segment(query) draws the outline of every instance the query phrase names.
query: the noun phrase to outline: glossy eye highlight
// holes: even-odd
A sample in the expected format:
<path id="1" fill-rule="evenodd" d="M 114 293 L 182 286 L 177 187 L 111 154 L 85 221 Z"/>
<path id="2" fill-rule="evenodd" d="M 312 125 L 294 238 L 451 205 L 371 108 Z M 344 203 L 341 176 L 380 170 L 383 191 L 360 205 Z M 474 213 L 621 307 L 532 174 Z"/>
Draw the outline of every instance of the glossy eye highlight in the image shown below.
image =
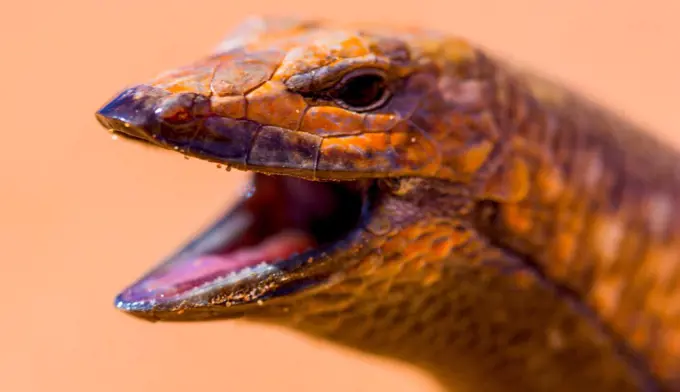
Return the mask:
<path id="1" fill-rule="evenodd" d="M 383 71 L 376 69 L 361 69 L 348 73 L 334 88 L 331 95 L 338 104 L 348 109 L 359 112 L 372 110 L 384 104 L 390 96 L 386 75 Z"/>

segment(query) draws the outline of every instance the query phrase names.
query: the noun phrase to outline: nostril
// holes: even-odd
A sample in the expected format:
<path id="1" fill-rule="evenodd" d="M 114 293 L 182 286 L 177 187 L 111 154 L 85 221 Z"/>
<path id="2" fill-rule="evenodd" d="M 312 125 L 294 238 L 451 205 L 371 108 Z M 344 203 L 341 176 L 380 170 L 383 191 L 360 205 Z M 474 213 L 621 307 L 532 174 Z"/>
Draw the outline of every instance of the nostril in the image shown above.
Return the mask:
<path id="1" fill-rule="evenodd" d="M 180 125 L 188 123 L 194 120 L 193 106 L 195 95 L 188 93 L 186 94 L 180 94 L 166 97 L 160 101 L 154 112 L 159 120 L 172 125 Z"/>
<path id="2" fill-rule="evenodd" d="M 210 108 L 210 102 L 207 97 L 193 93 L 183 93 L 168 96 L 161 99 L 158 104 L 154 112 L 158 120 L 171 125 L 184 125 L 192 122 L 198 117 L 206 117 L 211 113 Z"/>

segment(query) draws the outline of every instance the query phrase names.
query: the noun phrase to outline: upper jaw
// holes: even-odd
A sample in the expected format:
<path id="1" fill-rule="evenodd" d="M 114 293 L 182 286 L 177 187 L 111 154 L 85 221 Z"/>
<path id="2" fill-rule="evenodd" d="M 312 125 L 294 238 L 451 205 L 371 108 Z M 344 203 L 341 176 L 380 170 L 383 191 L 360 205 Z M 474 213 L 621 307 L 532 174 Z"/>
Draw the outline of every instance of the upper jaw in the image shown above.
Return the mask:
<path id="1" fill-rule="evenodd" d="M 235 119 L 215 115 L 210 112 L 209 98 L 195 93 L 172 94 L 162 88 L 141 84 L 122 91 L 96 112 L 96 119 L 104 127 L 112 132 L 125 138 L 180 152 L 188 156 L 227 165 L 236 169 L 271 174 L 291 175 L 312 180 L 327 180 L 371 178 L 380 174 L 356 172 L 351 170 L 319 170 L 318 159 L 322 138 L 311 133 L 297 132 L 274 126 L 264 126 L 247 119 Z M 185 113 L 181 117 L 176 114 Z"/>
<path id="2" fill-rule="evenodd" d="M 372 130 L 347 136 L 327 135 L 314 129 L 300 130 L 260 123 L 246 117 L 231 118 L 214 112 L 214 97 L 194 92 L 174 92 L 148 84 L 142 84 L 124 90 L 96 112 L 96 118 L 102 126 L 126 138 L 149 143 L 155 146 L 179 152 L 185 155 L 243 170 L 272 174 L 288 175 L 313 180 L 353 180 L 392 177 L 434 176 L 438 173 L 441 154 L 431 137 L 406 121 L 397 122 L 389 131 Z M 392 118 L 390 114 L 378 113 L 384 117 Z"/>

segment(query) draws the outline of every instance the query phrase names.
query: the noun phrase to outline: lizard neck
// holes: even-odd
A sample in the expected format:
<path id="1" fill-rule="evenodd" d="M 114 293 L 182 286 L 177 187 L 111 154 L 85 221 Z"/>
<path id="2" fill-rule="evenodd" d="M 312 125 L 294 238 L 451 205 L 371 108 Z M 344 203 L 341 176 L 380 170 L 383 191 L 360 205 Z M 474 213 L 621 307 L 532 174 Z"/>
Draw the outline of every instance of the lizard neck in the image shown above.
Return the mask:
<path id="1" fill-rule="evenodd" d="M 606 390 L 635 391 L 646 381 L 644 372 L 631 365 L 629 359 L 619 353 L 616 344 L 580 306 L 561 295 L 559 288 L 527 266 L 521 256 L 493 244 L 471 226 L 472 220 L 466 213 L 471 206 L 467 203 L 458 203 L 451 194 L 432 192 L 423 197 L 424 190 L 416 189 L 414 201 L 397 198 L 384 200 L 380 207 L 384 217 L 408 216 L 407 211 L 414 211 L 413 219 L 404 219 L 366 237 L 366 243 L 356 252 L 339 252 L 332 255 L 340 264 L 355 265 L 330 281 L 292 296 L 271 300 L 262 309 L 261 320 L 282 324 L 317 337 L 365 352 L 409 363 L 428 372 L 451 391 L 496 391 L 500 390 L 539 391 Z M 583 376 L 569 378 L 575 371 Z"/>
<path id="2" fill-rule="evenodd" d="M 528 172 L 528 190 L 521 200 L 497 204 L 494 219 L 484 221 L 479 228 L 492 242 L 527 256 L 545 276 L 572 292 L 594 311 L 612 332 L 639 354 L 647 358 L 653 371 L 663 379 L 670 380 L 680 372 L 680 291 L 677 287 L 680 280 L 680 167 L 680 155 L 626 122 L 583 98 L 536 78 L 517 74 L 506 78 L 498 93 L 507 95 L 501 116 L 507 124 L 509 148 L 506 155 L 524 162 Z"/>

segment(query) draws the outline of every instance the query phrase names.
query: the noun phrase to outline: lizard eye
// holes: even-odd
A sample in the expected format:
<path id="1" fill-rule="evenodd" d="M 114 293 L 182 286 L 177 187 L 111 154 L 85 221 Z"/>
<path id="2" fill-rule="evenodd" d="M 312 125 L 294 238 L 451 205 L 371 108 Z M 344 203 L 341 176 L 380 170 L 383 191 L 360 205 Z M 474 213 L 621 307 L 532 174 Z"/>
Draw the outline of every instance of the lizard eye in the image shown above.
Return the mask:
<path id="1" fill-rule="evenodd" d="M 347 74 L 334 88 L 332 95 L 338 104 L 348 109 L 360 112 L 374 109 L 384 104 L 390 96 L 386 76 L 383 71 L 375 69 L 361 69 Z"/>

